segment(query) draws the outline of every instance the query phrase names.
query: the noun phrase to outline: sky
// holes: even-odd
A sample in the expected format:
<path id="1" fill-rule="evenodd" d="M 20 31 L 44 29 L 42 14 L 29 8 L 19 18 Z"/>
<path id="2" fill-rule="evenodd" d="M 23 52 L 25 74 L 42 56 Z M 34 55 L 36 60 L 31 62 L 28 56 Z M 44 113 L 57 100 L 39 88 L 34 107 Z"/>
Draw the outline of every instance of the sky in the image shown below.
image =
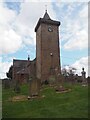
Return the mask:
<path id="1" fill-rule="evenodd" d="M 33 60 L 36 56 L 36 34 L 34 31 L 36 25 L 39 19 L 43 17 L 46 9 L 45 5 L 46 6 L 47 4 L 47 11 L 51 19 L 54 20 L 60 21 L 61 23 L 59 30 L 59 34 L 60 52 L 61 67 L 63 68 L 64 67 L 68 69 L 69 66 L 73 67 L 77 69 L 76 72 L 77 74 L 81 75 L 82 68 L 84 67 L 86 72 L 86 76 L 90 75 L 88 71 L 88 20 L 88 0 L 77 0 L 66 0 L 15 0 L 0 0 L 0 79 L 5 78 L 6 78 L 6 72 L 8 72 L 9 68 L 13 63 L 13 59 L 20 59 L 27 60 L 28 55 L 30 55 L 30 59 Z"/>

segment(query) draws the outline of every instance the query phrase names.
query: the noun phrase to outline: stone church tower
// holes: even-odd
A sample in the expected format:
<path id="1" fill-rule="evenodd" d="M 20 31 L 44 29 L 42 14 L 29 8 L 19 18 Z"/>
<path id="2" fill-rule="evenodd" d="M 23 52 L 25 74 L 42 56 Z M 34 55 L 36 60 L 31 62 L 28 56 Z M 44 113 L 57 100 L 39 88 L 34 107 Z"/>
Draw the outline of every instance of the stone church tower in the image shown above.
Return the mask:
<path id="1" fill-rule="evenodd" d="M 41 79 L 41 82 L 47 80 L 48 80 L 48 78 L 52 69 L 55 70 L 55 68 L 59 67 L 57 68 L 61 69 L 60 66 L 60 56 L 59 41 L 59 27 L 60 23 L 59 21 L 55 21 L 50 18 L 47 12 L 47 9 L 46 11 L 43 18 L 40 18 L 35 28 L 36 36 L 36 74 L 37 78 Z M 61 70 L 60 71 L 61 73 Z"/>

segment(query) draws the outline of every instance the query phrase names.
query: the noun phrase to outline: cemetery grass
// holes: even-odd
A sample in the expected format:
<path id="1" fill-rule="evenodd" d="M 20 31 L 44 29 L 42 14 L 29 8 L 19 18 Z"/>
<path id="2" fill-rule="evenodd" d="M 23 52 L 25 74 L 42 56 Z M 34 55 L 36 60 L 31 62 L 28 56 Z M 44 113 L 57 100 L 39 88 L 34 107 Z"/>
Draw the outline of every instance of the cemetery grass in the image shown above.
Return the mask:
<path id="1" fill-rule="evenodd" d="M 2 117 L 2 81 L 0 79 L 0 120 Z"/>
<path id="2" fill-rule="evenodd" d="M 67 88 L 71 88 L 71 91 L 66 93 L 56 93 L 54 88 L 47 86 L 44 87 L 40 92 L 40 96 L 44 96 L 42 95 L 46 96 L 41 98 L 31 100 L 12 102 L 13 101 L 9 101 L 9 98 L 14 96 L 21 95 L 27 95 L 28 97 L 28 86 L 26 85 L 21 86 L 21 93 L 17 94 L 12 90 L 14 89 L 3 89 L 2 96 L 3 100 L 2 105 L 2 114 L 3 118 L 88 118 L 88 87 L 82 87 L 82 86 L 78 84 L 74 85 L 68 84 L 63 85 L 67 87 Z"/>

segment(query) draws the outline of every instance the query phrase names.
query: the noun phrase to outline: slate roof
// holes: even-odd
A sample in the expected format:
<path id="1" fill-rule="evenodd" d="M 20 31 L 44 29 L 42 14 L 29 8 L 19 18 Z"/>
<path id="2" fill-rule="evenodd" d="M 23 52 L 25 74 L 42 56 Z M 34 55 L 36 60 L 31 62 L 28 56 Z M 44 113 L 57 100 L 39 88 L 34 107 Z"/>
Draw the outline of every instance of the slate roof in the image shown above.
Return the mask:
<path id="1" fill-rule="evenodd" d="M 20 60 L 14 59 L 13 62 L 13 68 L 15 68 L 16 73 L 19 74 L 28 74 L 27 65 L 31 62 L 27 60 Z"/>
<path id="2" fill-rule="evenodd" d="M 28 63 L 28 60 L 20 60 L 14 59 L 13 61 L 13 65 L 14 67 L 18 67 L 25 68 Z"/>
<path id="3" fill-rule="evenodd" d="M 17 72 L 15 73 L 20 74 L 28 74 L 28 67 L 32 64 L 36 64 L 36 57 L 33 61 L 23 60 L 13 59 L 13 67 L 17 69 L 16 70 Z"/>

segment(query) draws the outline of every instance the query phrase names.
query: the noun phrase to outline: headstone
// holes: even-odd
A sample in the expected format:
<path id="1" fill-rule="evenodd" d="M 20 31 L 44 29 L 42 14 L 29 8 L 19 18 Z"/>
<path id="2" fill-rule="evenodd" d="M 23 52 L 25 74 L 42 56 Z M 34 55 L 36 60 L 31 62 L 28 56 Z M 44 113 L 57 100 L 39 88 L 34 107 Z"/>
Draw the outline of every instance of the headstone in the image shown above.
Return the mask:
<path id="1" fill-rule="evenodd" d="M 63 83 L 63 78 L 64 80 L 62 73 L 61 75 L 60 71 L 58 67 L 55 68 L 55 74 L 56 82 L 57 86 L 59 83 L 59 85 Z"/>
<path id="2" fill-rule="evenodd" d="M 40 80 L 39 79 L 30 77 L 29 82 L 29 95 L 30 97 L 37 96 L 39 95 L 40 87 Z"/>
<path id="3" fill-rule="evenodd" d="M 49 83 L 51 86 L 55 84 L 56 82 L 56 80 L 55 75 L 50 75 L 49 78 Z"/>
<path id="4" fill-rule="evenodd" d="M 16 93 L 20 93 L 21 89 L 20 90 L 20 85 L 19 80 L 16 80 L 16 84 L 14 90 Z"/>
<path id="5" fill-rule="evenodd" d="M 67 92 L 69 90 L 67 88 L 63 87 L 63 81 L 64 77 L 60 72 L 59 67 L 58 67 L 56 68 L 55 69 L 56 84 L 56 87 L 55 88 L 56 92 L 61 92 L 59 93 L 63 92 Z"/>
<path id="6" fill-rule="evenodd" d="M 82 73 L 81 71 L 82 77 L 82 83 L 86 83 L 86 71 L 85 73 L 84 68 L 82 68 Z"/>

